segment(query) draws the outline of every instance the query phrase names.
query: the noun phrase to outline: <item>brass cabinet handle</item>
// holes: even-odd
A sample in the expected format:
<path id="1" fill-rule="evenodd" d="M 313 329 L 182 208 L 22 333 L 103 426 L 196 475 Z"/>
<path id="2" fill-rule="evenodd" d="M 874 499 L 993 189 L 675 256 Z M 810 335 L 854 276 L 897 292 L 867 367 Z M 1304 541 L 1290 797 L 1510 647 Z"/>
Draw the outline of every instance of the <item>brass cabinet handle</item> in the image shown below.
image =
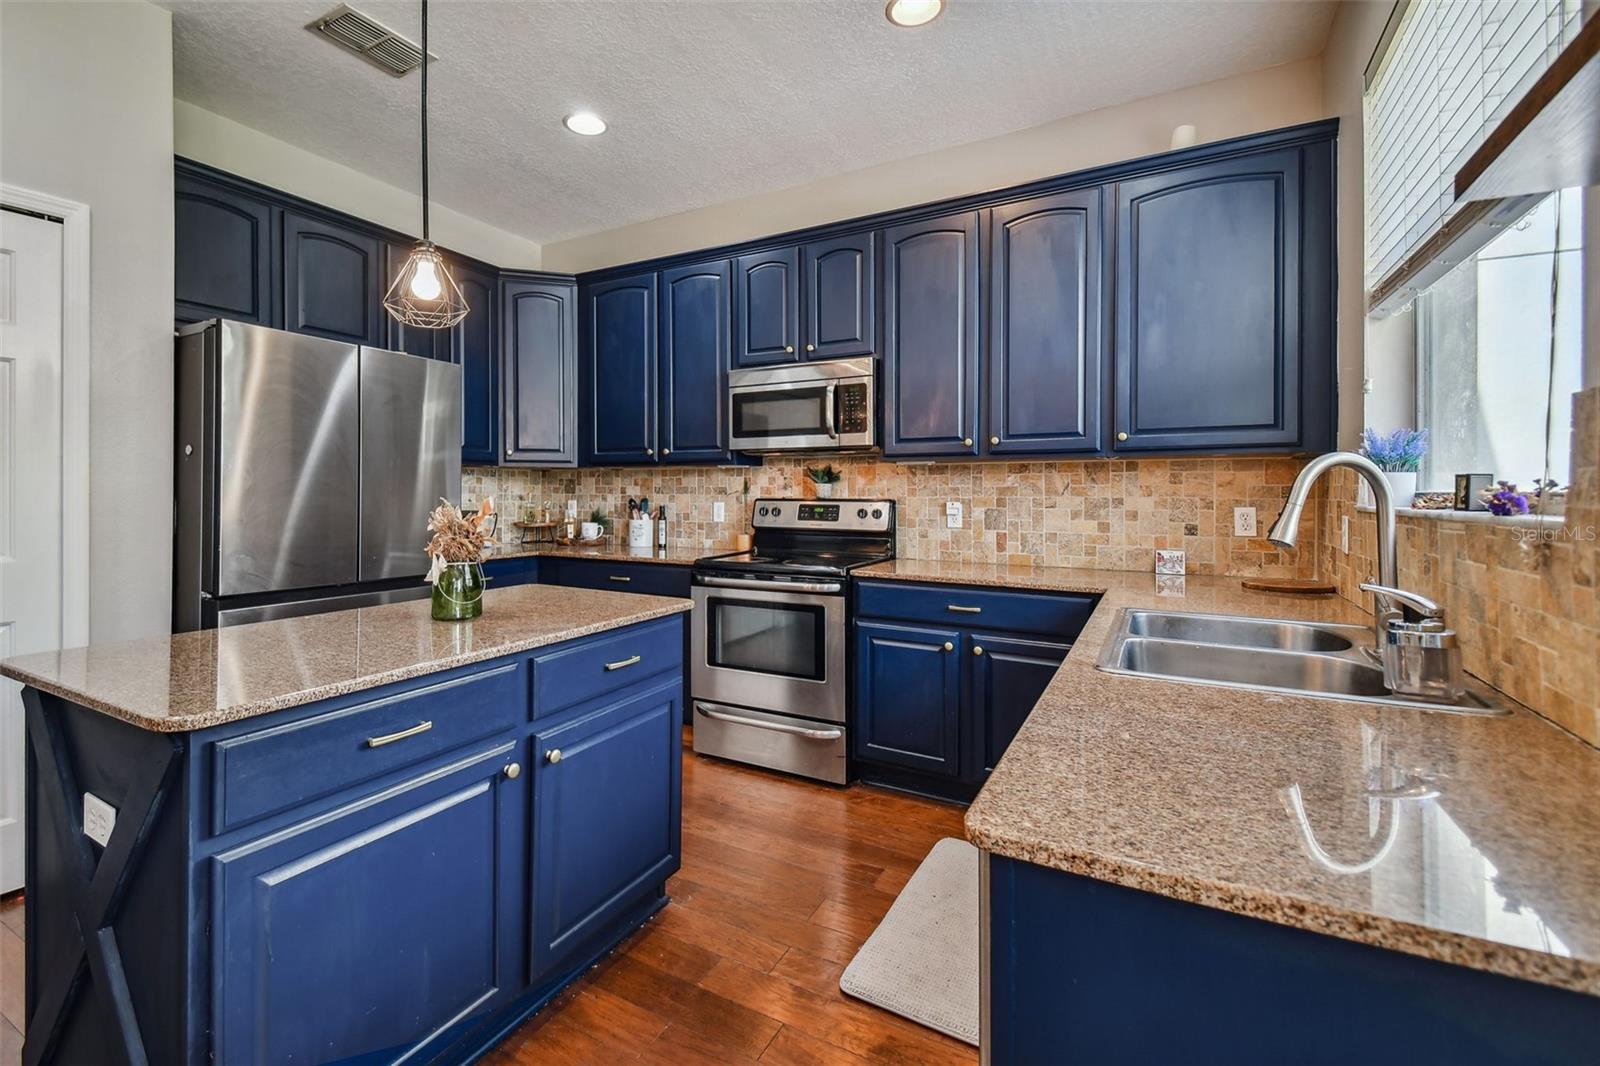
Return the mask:
<path id="1" fill-rule="evenodd" d="M 1118 432 L 1116 436 L 1118 441 L 1127 441 L 1129 438 L 1127 432 Z"/>
<path id="2" fill-rule="evenodd" d="M 546 750 L 544 757 L 546 762 L 553 765 L 558 763 L 563 759 L 563 754 L 559 748 Z"/>
<path id="3" fill-rule="evenodd" d="M 973 650 L 973 656 L 982 656 L 984 653 L 984 648 L 980 645 L 974 645 Z"/>
<path id="4" fill-rule="evenodd" d="M 604 667 L 606 671 L 615 671 L 638 663 L 642 660 L 640 655 L 636 654 L 626 659 L 615 662 L 606 663 Z"/>
<path id="5" fill-rule="evenodd" d="M 1002 442 L 998 436 L 991 436 L 990 441 L 990 445 L 998 445 Z"/>
<path id="6" fill-rule="evenodd" d="M 978 614 L 983 612 L 981 607 L 964 606 L 952 604 L 947 606 L 947 610 L 951 612 L 961 613 Z"/>
<path id="7" fill-rule="evenodd" d="M 969 447 L 973 444 L 973 440 L 971 437 L 967 437 L 963 439 L 963 445 Z"/>
<path id="8" fill-rule="evenodd" d="M 433 727 L 432 721 L 423 721 L 411 727 L 391 734 L 374 737 L 369 737 L 366 743 L 369 748 L 377 748 L 415 736 L 428 731 Z"/>
<path id="9" fill-rule="evenodd" d="M 505 767 L 503 771 L 505 777 L 509 779 L 515 779 L 519 777 L 521 773 L 520 763 L 512 762 Z"/>
<path id="10" fill-rule="evenodd" d="M 950 652 L 954 650 L 954 645 L 950 642 L 944 642 L 943 647 L 944 652 Z"/>
<path id="11" fill-rule="evenodd" d="M 624 583 L 631 582 L 631 577 L 622 575 L 608 575 L 608 580 L 615 582 L 619 582 Z"/>
<path id="12" fill-rule="evenodd" d="M 811 343 L 807 343 L 805 346 L 805 350 L 808 352 L 812 352 L 816 350 L 815 344 Z"/>

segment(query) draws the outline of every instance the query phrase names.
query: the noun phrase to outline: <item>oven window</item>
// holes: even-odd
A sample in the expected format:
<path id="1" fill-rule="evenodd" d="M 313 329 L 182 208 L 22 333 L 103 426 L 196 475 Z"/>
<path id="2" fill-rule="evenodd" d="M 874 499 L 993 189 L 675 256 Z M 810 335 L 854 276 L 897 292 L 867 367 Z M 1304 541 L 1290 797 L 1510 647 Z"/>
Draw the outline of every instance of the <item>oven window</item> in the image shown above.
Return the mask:
<path id="1" fill-rule="evenodd" d="M 713 666 L 802 679 L 825 680 L 824 610 L 818 606 L 781 605 L 761 602 L 714 598 L 708 601 L 708 661 Z"/>
<path id="2" fill-rule="evenodd" d="M 824 386 L 751 391 L 733 394 L 733 433 L 739 437 L 760 437 L 821 434 L 825 432 L 827 391 Z"/>

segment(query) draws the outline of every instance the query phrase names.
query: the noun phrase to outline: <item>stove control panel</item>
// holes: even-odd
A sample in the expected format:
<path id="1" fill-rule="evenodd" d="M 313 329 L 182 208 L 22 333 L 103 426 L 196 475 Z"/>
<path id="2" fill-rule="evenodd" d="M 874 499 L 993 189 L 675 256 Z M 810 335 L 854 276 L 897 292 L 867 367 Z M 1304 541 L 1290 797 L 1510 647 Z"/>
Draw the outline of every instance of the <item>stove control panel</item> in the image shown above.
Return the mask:
<path id="1" fill-rule="evenodd" d="M 760 499 L 754 504 L 752 522 L 756 529 L 820 530 L 876 533 L 894 529 L 894 502 L 881 500 L 846 500 L 825 502 L 808 500 Z"/>

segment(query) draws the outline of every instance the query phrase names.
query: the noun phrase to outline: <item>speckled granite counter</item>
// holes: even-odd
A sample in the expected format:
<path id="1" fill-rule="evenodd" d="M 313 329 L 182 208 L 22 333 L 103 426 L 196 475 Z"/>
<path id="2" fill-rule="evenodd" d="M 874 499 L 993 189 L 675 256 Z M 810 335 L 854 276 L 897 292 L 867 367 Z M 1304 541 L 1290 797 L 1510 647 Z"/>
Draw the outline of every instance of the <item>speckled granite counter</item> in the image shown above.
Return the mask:
<path id="1" fill-rule="evenodd" d="M 1154 574 L 898 561 L 858 572 L 861 577 L 1105 593 L 1058 673 L 965 817 L 968 838 L 991 852 L 1094 878 L 1338 937 L 1593 994 L 1600 994 L 1600 753 L 1525 709 L 1501 718 L 1474 717 L 1113 675 L 1094 669 L 1119 607 L 1137 607 L 1362 623 L 1368 618 L 1342 598 L 1274 595 L 1244 590 L 1236 579 L 1190 577 L 1158 587 Z M 1424 800 L 1383 800 L 1372 795 L 1398 771 L 1432 777 L 1440 794 Z"/>
<path id="2" fill-rule="evenodd" d="M 728 553 L 737 550 L 731 546 L 711 549 L 680 547 L 634 549 L 618 542 L 592 546 L 539 544 L 506 544 L 493 549 L 485 558 L 490 559 L 541 557 L 579 558 L 613 562 L 638 562 L 688 566 L 697 559 L 712 555 Z"/>
<path id="3" fill-rule="evenodd" d="M 195 730 L 580 637 L 690 610 L 689 600 L 553 586 L 529 585 L 486 591 L 483 616 L 465 623 L 434 622 L 427 599 L 228 628 L 17 657 L 0 662 L 0 674 L 150 730 L 168 732 Z"/>

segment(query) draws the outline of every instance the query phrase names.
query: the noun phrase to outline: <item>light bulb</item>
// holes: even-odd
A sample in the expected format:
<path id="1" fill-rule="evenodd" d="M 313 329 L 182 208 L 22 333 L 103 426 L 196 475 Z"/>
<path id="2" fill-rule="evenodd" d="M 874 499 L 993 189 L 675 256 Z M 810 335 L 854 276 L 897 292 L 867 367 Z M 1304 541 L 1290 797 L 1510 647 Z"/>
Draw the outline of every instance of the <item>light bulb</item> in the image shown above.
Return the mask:
<path id="1" fill-rule="evenodd" d="M 890 0 L 885 11 L 888 20 L 895 25 L 908 28 L 924 25 L 930 22 L 942 12 L 944 4 L 943 0 Z"/>
<path id="2" fill-rule="evenodd" d="M 436 300 L 441 296 L 442 288 L 436 270 L 434 260 L 425 257 L 418 260 L 410 285 L 412 295 L 419 299 L 429 301 Z"/>

